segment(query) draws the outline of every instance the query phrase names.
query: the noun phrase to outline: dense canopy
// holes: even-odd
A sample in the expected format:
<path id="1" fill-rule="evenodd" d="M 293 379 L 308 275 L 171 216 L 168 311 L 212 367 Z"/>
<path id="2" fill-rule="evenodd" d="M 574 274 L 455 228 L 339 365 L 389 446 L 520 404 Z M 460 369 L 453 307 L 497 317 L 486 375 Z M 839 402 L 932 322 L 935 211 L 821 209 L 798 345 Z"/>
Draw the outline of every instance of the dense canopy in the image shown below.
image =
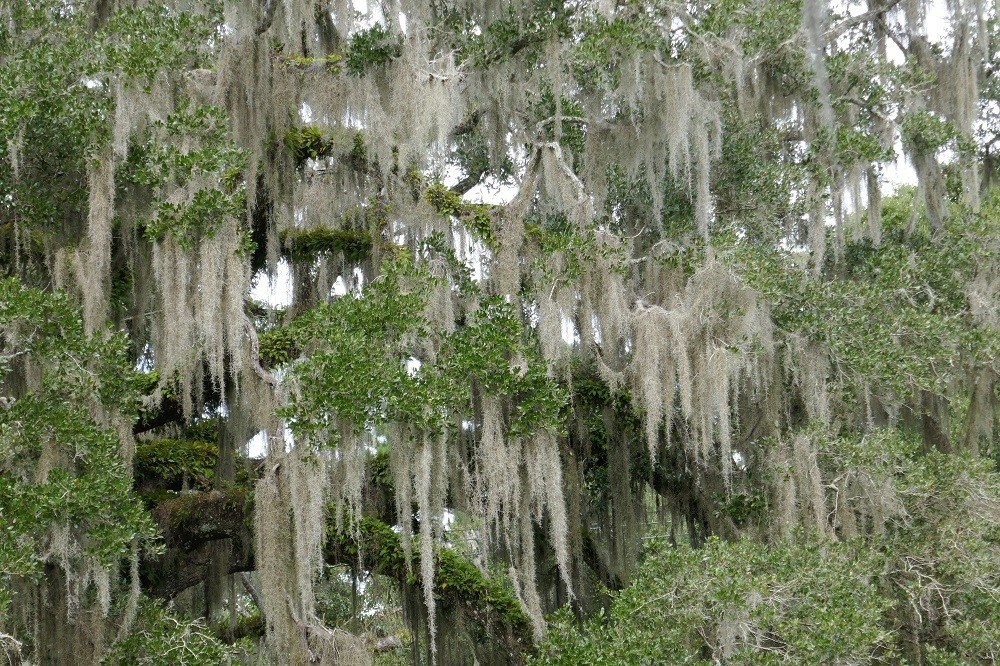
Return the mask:
<path id="1" fill-rule="evenodd" d="M 693 663 L 994 664 L 1000 657 L 1000 297 L 1000 11 L 986 0 L 2 0 L 0 20 L 0 664 L 668 664 Z"/>

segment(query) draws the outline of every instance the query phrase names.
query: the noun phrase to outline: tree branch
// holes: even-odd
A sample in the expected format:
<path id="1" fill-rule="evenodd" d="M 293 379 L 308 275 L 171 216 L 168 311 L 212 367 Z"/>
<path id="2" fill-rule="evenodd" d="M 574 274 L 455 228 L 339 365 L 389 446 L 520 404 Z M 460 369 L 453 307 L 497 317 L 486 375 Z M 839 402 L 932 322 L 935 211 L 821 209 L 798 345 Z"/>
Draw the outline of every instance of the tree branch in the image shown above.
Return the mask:
<path id="1" fill-rule="evenodd" d="M 263 16 L 255 31 L 256 35 L 261 35 L 267 31 L 272 25 L 276 9 L 278 4 L 278 0 L 265 0 L 263 10 Z"/>
<path id="2" fill-rule="evenodd" d="M 207 578 L 213 553 L 211 543 L 224 539 L 231 541 L 229 574 L 254 570 L 252 517 L 253 507 L 252 492 L 246 488 L 185 494 L 162 503 L 154 509 L 153 516 L 165 536 L 166 553 L 144 561 L 143 585 L 148 594 L 163 598 L 171 598 Z M 442 606 L 460 610 L 471 620 L 483 635 L 507 652 L 511 663 L 520 663 L 533 644 L 531 625 L 513 594 L 497 580 L 486 578 L 474 564 L 450 549 L 442 548 L 435 553 L 435 593 Z M 349 527 L 336 532 L 332 527 L 323 555 L 329 564 L 343 564 L 407 582 L 420 575 L 415 552 L 408 559 L 399 537 L 388 524 L 373 518 L 363 518 L 356 532 Z"/>
<path id="3" fill-rule="evenodd" d="M 874 20 L 880 20 L 890 11 L 900 4 L 901 0 L 890 0 L 886 5 L 874 8 L 857 16 L 847 18 L 831 28 L 827 33 L 827 37 L 836 38 L 848 30 L 864 23 Z"/>

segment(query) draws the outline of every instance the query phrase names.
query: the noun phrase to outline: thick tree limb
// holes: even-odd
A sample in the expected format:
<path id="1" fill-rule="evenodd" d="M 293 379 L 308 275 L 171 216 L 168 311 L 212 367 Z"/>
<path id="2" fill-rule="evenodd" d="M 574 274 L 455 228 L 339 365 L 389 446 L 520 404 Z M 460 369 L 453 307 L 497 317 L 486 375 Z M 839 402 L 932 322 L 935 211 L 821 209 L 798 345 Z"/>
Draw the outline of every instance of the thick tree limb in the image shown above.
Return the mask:
<path id="1" fill-rule="evenodd" d="M 252 513 L 250 492 L 244 489 L 190 493 L 165 501 L 154 509 L 153 516 L 164 535 L 166 552 L 155 558 L 147 558 L 143 563 L 141 575 L 144 590 L 153 596 L 170 599 L 184 590 L 205 580 L 208 576 L 212 559 L 216 552 L 211 547 L 214 542 L 225 539 L 230 540 L 229 573 L 253 570 L 253 532 L 248 518 Z"/>
<path id="2" fill-rule="evenodd" d="M 484 166 L 483 168 L 478 169 L 464 177 L 454 186 L 451 189 L 460 195 L 463 195 L 468 192 L 479 184 L 488 171 L 488 168 Z"/>
<path id="3" fill-rule="evenodd" d="M 470 133 L 474 130 L 484 115 L 484 111 L 480 109 L 476 109 L 470 115 L 452 130 L 452 138 Z"/>
<path id="4" fill-rule="evenodd" d="M 827 38 L 836 38 L 848 30 L 868 22 L 878 20 L 882 20 L 885 15 L 896 7 L 902 0 L 891 0 L 883 5 L 875 7 L 863 13 L 856 16 L 846 18 L 831 28 L 827 34 Z"/>
<path id="5" fill-rule="evenodd" d="M 183 422 L 184 418 L 180 402 L 174 398 L 169 397 L 163 399 L 160 404 L 158 409 L 150 414 L 145 415 L 137 421 L 133 427 L 133 434 L 138 435 L 147 432 L 168 424 L 168 423 Z"/>
<path id="6" fill-rule="evenodd" d="M 435 552 L 435 593 L 443 604 L 459 608 L 506 651 L 514 664 L 532 645 L 532 630 L 530 621 L 524 613 L 515 597 L 495 580 L 487 579 L 476 566 L 452 550 L 443 548 Z M 403 581 L 419 577 L 419 562 L 415 551 L 408 561 L 399 536 L 389 525 L 377 520 L 365 517 L 359 525 L 360 540 L 356 538 L 349 528 L 331 535 L 324 552 L 327 562 L 361 567 L 365 570 L 395 578 Z"/>
<path id="7" fill-rule="evenodd" d="M 263 14 L 259 23 L 255 31 L 257 35 L 261 35 L 271 27 L 277 6 L 279 4 L 277 0 L 264 0 Z"/>
<path id="8" fill-rule="evenodd" d="M 231 542 L 229 573 L 254 570 L 252 515 L 253 510 L 252 493 L 247 489 L 229 489 L 186 494 L 162 503 L 154 509 L 153 516 L 163 531 L 166 550 L 164 554 L 143 563 L 143 587 L 148 594 L 168 599 L 207 578 L 213 552 L 211 544 L 225 538 Z M 476 566 L 450 549 L 439 549 L 435 558 L 435 591 L 442 608 L 454 608 L 462 611 L 481 632 L 483 638 L 493 641 L 509 654 L 511 663 L 519 663 L 532 645 L 531 625 L 513 594 L 497 581 L 486 578 Z M 419 564 L 412 559 L 408 562 L 400 538 L 388 524 L 373 518 L 363 518 L 356 534 L 351 528 L 331 532 L 323 555 L 329 564 L 342 564 L 407 582 L 419 577 Z"/>
<path id="9" fill-rule="evenodd" d="M 615 591 L 624 589 L 628 584 L 609 567 L 606 558 L 602 556 L 593 533 L 589 529 L 583 531 L 582 540 L 582 556 L 585 564 L 592 569 L 599 579 L 609 589 Z"/>

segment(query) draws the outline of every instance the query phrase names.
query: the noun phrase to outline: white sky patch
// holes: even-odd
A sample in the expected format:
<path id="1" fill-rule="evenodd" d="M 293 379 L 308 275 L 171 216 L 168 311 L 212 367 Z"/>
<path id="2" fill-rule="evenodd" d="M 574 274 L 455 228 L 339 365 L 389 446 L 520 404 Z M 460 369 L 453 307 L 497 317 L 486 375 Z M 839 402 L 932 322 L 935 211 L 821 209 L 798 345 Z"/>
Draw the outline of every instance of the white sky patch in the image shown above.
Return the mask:
<path id="1" fill-rule="evenodd" d="M 510 203 L 518 193 L 518 186 L 511 184 L 498 182 L 495 178 L 487 177 L 483 182 L 469 190 L 463 197 L 467 201 L 471 203 L 484 203 L 496 205 L 506 205 Z"/>
<path id="2" fill-rule="evenodd" d="M 885 165 L 881 187 L 882 194 L 886 196 L 894 194 L 901 187 L 917 185 L 917 177 L 915 169 L 905 155 L 903 149 L 901 137 L 897 131 L 894 141 L 893 148 L 896 157 L 895 161 Z"/>
<path id="3" fill-rule="evenodd" d="M 580 336 L 571 317 L 564 315 L 562 319 L 561 334 L 564 341 L 569 345 L 578 345 L 581 341 Z"/>
<path id="4" fill-rule="evenodd" d="M 267 431 L 261 430 L 253 437 L 246 444 L 247 457 L 251 459 L 261 459 L 267 456 L 270 444 L 270 437 Z M 294 438 L 290 430 L 284 427 L 281 440 L 285 442 L 285 452 L 290 451 L 294 446 Z"/>
<path id="5" fill-rule="evenodd" d="M 502 183 L 491 177 L 487 177 L 482 182 L 471 189 L 463 195 L 463 199 L 471 203 L 485 203 L 495 205 L 507 205 L 516 195 L 519 189 L 516 185 L 508 183 Z M 458 184 L 464 175 L 460 167 L 454 164 L 449 164 L 445 169 L 441 177 L 442 183 L 449 187 L 453 187 Z"/>
<path id="6" fill-rule="evenodd" d="M 268 444 L 270 440 L 266 430 L 262 430 L 247 441 L 247 457 L 253 460 L 259 460 L 267 455 Z"/>
<path id="7" fill-rule="evenodd" d="M 344 296 L 347 292 L 347 288 L 346 283 L 343 276 L 338 276 L 331 288 L 331 296 L 336 297 Z"/>
<path id="8" fill-rule="evenodd" d="M 267 432 L 262 430 L 249 440 L 247 444 L 247 456 L 251 459 L 260 459 L 266 456 L 268 437 Z"/>
<path id="9" fill-rule="evenodd" d="M 250 294 L 253 299 L 267 304 L 272 308 L 286 308 L 292 303 L 292 285 L 290 264 L 283 259 L 278 262 L 275 274 L 270 277 L 263 271 L 257 274 L 254 279 Z"/>
<path id="10" fill-rule="evenodd" d="M 738 451 L 733 450 L 732 455 L 733 462 L 736 467 L 741 470 L 745 470 L 748 468 L 748 464 L 744 456 Z"/>
<path id="11" fill-rule="evenodd" d="M 441 525 L 444 531 L 450 531 L 456 519 L 456 513 L 452 510 L 445 507 L 440 518 Z M 402 532 L 402 527 L 399 525 L 394 525 L 393 530 L 398 534 Z M 418 510 L 416 517 L 418 521 L 422 519 L 419 511 Z"/>
<path id="12" fill-rule="evenodd" d="M 370 2 L 367 0 L 353 0 L 353 8 L 363 17 L 356 23 L 357 29 L 362 30 L 368 29 L 378 23 L 385 24 L 385 17 L 380 2 Z"/>

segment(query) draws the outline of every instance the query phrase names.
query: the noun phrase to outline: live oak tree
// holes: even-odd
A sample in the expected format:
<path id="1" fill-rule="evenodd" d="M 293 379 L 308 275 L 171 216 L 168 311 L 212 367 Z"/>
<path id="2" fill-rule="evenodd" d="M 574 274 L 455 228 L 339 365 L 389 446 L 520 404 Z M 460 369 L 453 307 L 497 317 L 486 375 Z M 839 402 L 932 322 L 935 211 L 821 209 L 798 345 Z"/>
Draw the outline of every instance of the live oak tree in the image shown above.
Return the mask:
<path id="1" fill-rule="evenodd" d="M 916 663 L 995 663 L 1000 642 L 1000 411 L 1000 204 L 996 156 L 1000 143 L 1000 15 L 984 0 L 465 1 L 356 3 L 339 0 L 5 0 L 0 6 L 0 395 L 0 651 L 8 663 Z M 252 300 L 252 284 L 288 286 L 289 305 Z M 916 186 L 899 183 L 899 164 L 913 170 Z"/>

